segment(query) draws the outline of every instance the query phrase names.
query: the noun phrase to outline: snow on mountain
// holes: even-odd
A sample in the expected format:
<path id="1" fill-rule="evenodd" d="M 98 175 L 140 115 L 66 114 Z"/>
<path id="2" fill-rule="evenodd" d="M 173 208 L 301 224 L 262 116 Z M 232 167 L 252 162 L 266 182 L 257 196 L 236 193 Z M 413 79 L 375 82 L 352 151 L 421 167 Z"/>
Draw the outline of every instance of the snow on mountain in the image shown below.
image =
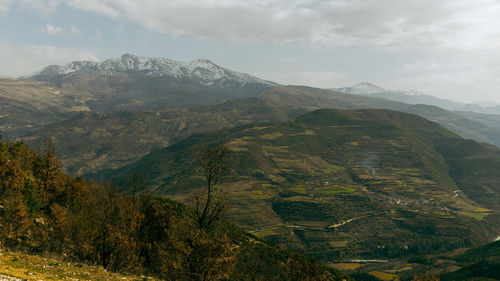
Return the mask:
<path id="1" fill-rule="evenodd" d="M 425 94 L 419 91 L 415 90 L 402 91 L 398 90 L 393 90 L 385 89 L 379 86 L 366 82 L 361 82 L 351 87 L 347 87 L 335 89 L 334 90 L 345 93 L 350 94 L 366 96 L 382 96 L 385 94 L 398 94 L 412 96 L 425 96 Z"/>
<path id="2" fill-rule="evenodd" d="M 350 87 L 338 88 L 333 90 L 344 93 L 365 96 L 380 98 L 411 104 L 423 104 L 432 105 L 452 110 L 461 109 L 465 104 L 428 95 L 416 90 L 389 90 L 367 82 L 362 82 Z"/>
<path id="3" fill-rule="evenodd" d="M 424 96 L 426 95 L 422 92 L 415 90 L 408 90 L 410 91 L 405 91 L 401 93 L 412 96 Z"/>
<path id="4" fill-rule="evenodd" d="M 155 77 L 169 77 L 181 79 L 193 79 L 208 86 L 216 84 L 222 84 L 225 82 L 235 82 L 243 86 L 250 83 L 257 83 L 271 85 L 276 85 L 275 83 L 268 81 L 246 74 L 237 72 L 221 67 L 206 59 L 199 59 L 189 62 L 181 62 L 163 58 L 142 57 L 129 54 L 125 54 L 120 57 L 108 59 L 101 62 L 80 61 L 76 61 L 63 66 L 57 65 L 51 65 L 34 74 L 22 77 L 20 79 L 43 80 L 48 80 L 55 77 L 68 77 L 80 71 L 93 71 L 107 75 L 133 75 Z"/>
<path id="5" fill-rule="evenodd" d="M 350 87 L 348 87 L 336 89 L 337 91 L 349 94 L 361 95 L 365 95 L 369 96 L 370 95 L 374 95 L 382 93 L 387 92 L 387 90 L 373 84 L 366 82 L 362 82 Z"/>

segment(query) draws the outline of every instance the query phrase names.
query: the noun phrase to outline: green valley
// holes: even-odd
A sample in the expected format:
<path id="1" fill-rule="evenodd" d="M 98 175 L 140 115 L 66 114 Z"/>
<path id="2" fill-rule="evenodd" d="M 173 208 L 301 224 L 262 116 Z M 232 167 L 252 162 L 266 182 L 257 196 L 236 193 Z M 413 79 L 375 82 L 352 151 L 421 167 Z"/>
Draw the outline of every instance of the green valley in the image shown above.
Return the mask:
<path id="1" fill-rule="evenodd" d="M 196 145 L 224 142 L 231 146 L 234 171 L 217 188 L 230 199 L 231 207 L 228 218 L 242 226 L 252 233 L 291 249 L 315 256 L 328 263 L 363 259 L 404 257 L 484 244 L 498 234 L 499 175 L 494 172 L 500 163 L 500 150 L 493 146 L 465 140 L 437 124 L 414 115 L 386 110 L 318 110 L 300 116 L 291 121 L 279 123 L 260 123 L 195 135 L 163 149 L 156 150 L 133 165 L 109 172 L 117 182 L 124 182 L 128 174 L 135 172 L 145 175 L 151 183 L 150 192 L 183 201 L 187 201 L 201 184 L 201 179 L 191 159 L 192 150 Z"/>

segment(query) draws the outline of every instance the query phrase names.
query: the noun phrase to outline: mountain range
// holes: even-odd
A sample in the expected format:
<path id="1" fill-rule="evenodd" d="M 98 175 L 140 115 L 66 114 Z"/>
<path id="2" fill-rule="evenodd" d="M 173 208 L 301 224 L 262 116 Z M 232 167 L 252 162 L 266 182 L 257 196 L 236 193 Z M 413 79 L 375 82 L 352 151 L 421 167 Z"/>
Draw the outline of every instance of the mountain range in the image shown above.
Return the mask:
<path id="1" fill-rule="evenodd" d="M 467 111 L 486 114 L 500 114 L 500 106 L 490 102 L 488 103 L 478 103 L 470 104 L 462 103 L 446 99 L 439 98 L 414 90 L 400 91 L 402 90 L 389 90 L 367 82 L 361 82 L 351 87 L 347 87 L 332 89 L 332 90 L 350 94 L 381 98 L 401 102 L 412 104 L 422 104 L 438 106 L 444 109 L 459 111 Z"/>
<path id="2" fill-rule="evenodd" d="M 45 139 L 51 138 L 67 172 L 98 180 L 111 180 L 123 186 L 130 174 L 142 174 L 149 184 L 145 192 L 185 202 L 203 185 L 192 159 L 194 147 L 219 142 L 227 143 L 233 152 L 230 159 L 234 169 L 216 189 L 227 197 L 230 203 L 228 218 L 254 234 L 290 249 L 312 255 L 333 266 L 359 259 L 395 259 L 401 261 L 415 255 L 435 255 L 450 250 L 484 244 L 495 238 L 500 231 L 500 179 L 496 170 L 500 163 L 500 118 L 494 106 L 468 105 L 434 97 L 413 91 L 392 91 L 364 82 L 348 88 L 324 89 L 302 86 L 284 86 L 249 75 L 233 71 L 206 60 L 179 62 L 162 58 L 148 58 L 126 54 L 120 57 L 98 62 L 73 62 L 64 66 L 49 66 L 34 74 L 16 80 L 0 79 L 0 134 L 8 140 L 21 139 L 34 147 L 42 147 Z"/>
<path id="3" fill-rule="evenodd" d="M 173 108 L 220 102 L 224 100 L 248 96 L 276 83 L 263 80 L 253 76 L 233 71 L 219 66 L 206 59 L 200 59 L 185 63 L 162 58 L 149 58 L 125 54 L 120 57 L 106 60 L 101 62 L 76 61 L 64 66 L 53 65 L 49 66 L 34 74 L 22 77 L 22 80 L 43 81 L 53 87 L 57 87 L 62 95 L 79 101 L 81 107 L 91 111 L 107 112 L 121 110 L 135 110 Z"/>
<path id="4" fill-rule="evenodd" d="M 463 111 L 451 111 L 430 105 L 410 105 L 387 97 L 405 97 L 407 102 L 412 104 L 408 97 L 431 98 L 429 104 L 447 101 L 424 95 L 390 91 L 368 83 L 361 83 L 353 87 L 331 91 L 305 87 L 284 87 L 268 81 L 226 69 L 206 60 L 200 60 L 184 63 L 162 58 L 147 58 L 126 54 L 118 58 L 109 59 L 102 62 L 73 62 L 64 66 L 49 66 L 34 74 L 21 78 L 29 80 L 0 80 L 0 97 L 2 104 L 0 111 L 0 134 L 9 139 L 22 138 L 37 146 L 43 143 L 42 138 L 52 137 L 67 169 L 74 174 L 94 173 L 103 169 L 119 167 L 137 160 L 153 149 L 171 144 L 193 133 L 262 121 L 285 121 L 307 111 L 322 108 L 352 109 L 361 108 L 383 108 L 413 113 L 437 122 L 461 136 L 479 141 L 500 145 L 500 117 Z M 141 131 L 141 138 L 137 138 L 137 131 Z M 229 99 L 234 101 L 219 104 Z"/>
<path id="5" fill-rule="evenodd" d="M 236 85 L 243 87 L 249 84 L 257 83 L 267 85 L 275 85 L 275 83 L 263 80 L 247 74 L 237 72 L 221 67 L 206 59 L 199 59 L 189 62 L 181 62 L 163 58 L 142 57 L 129 54 L 125 54 L 120 57 L 108 59 L 101 62 L 81 61 L 76 61 L 63 66 L 59 65 L 54 65 L 48 66 L 40 71 L 33 74 L 21 77 L 22 80 L 51 81 L 60 81 L 68 78 L 80 72 L 92 72 L 108 76 L 128 76 L 132 78 L 161 77 L 195 81 L 205 86 L 221 88 L 232 87 Z"/>

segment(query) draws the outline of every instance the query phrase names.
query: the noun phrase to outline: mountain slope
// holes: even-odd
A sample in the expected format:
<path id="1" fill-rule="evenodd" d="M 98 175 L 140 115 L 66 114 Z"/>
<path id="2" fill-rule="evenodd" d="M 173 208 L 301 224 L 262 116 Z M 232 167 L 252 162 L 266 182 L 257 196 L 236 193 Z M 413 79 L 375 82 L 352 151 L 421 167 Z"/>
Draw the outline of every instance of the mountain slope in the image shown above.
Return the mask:
<path id="1" fill-rule="evenodd" d="M 169 147 L 155 151 L 133 165 L 111 173 L 119 182 L 132 172 L 144 173 L 152 183 L 150 191 L 181 200 L 188 198 L 202 183 L 194 165 L 190 160 L 193 146 L 221 141 L 227 142 L 233 150 L 234 174 L 217 188 L 227 194 L 232 204 L 230 218 L 254 233 L 293 249 L 317 256 L 326 261 L 355 258 L 395 257 L 455 248 L 487 241 L 499 231 L 497 222 L 500 198 L 500 176 L 486 171 L 482 182 L 488 183 L 490 193 L 481 195 L 467 179 L 490 164 L 500 164 L 500 149 L 471 142 L 479 148 L 459 153 L 453 149 L 465 142 L 461 138 L 438 125 L 414 115 L 384 110 L 357 110 L 353 111 L 319 110 L 301 116 L 293 121 L 275 124 L 263 123 L 192 136 Z M 460 167 L 468 168 L 462 176 L 454 172 Z"/>
<path id="2" fill-rule="evenodd" d="M 494 115 L 485 116 L 480 114 L 475 115 L 473 121 L 457 112 L 448 111 L 434 106 L 418 105 L 410 105 L 382 99 L 352 95 L 306 87 L 270 87 L 261 92 L 255 97 L 229 101 L 221 104 L 201 106 L 191 108 L 107 113 L 81 113 L 68 120 L 34 128 L 23 136 L 25 140 L 35 146 L 39 146 L 45 138 L 52 138 L 66 169 L 73 174 L 81 174 L 96 173 L 105 168 L 117 168 L 137 160 L 151 151 L 174 143 L 194 133 L 210 130 L 221 129 L 250 123 L 267 121 L 274 122 L 285 121 L 311 110 L 322 108 L 351 109 L 370 108 L 391 109 L 416 114 L 436 122 L 464 137 L 500 145 L 500 128 L 491 127 L 495 122 Z M 479 122 L 484 120 L 484 124 Z"/>
<path id="3" fill-rule="evenodd" d="M 221 129 L 254 122 L 267 121 L 286 121 L 292 116 L 296 116 L 295 112 L 284 108 L 268 106 L 265 101 L 255 98 L 230 101 L 219 105 L 200 106 L 186 109 L 176 109 L 152 111 L 128 111 L 108 113 L 81 113 L 70 119 L 34 129 L 23 139 L 35 147 L 41 146 L 45 138 L 51 138 L 67 171 L 74 175 L 83 175 L 91 173 L 96 173 L 102 169 L 117 168 L 136 161 L 154 149 L 158 149 L 173 144 L 190 135 L 201 131 Z"/>
<path id="4" fill-rule="evenodd" d="M 202 104 L 220 102 L 224 100 L 251 95 L 267 87 L 277 85 L 276 83 L 266 81 L 250 75 L 237 72 L 221 67 L 208 60 L 200 59 L 185 63 L 162 58 L 149 58 L 125 54 L 118 58 L 114 58 L 99 62 L 77 61 L 64 66 L 48 66 L 39 72 L 29 76 L 21 77 L 24 79 L 49 82 L 64 92 L 79 94 L 91 94 L 92 99 L 84 103 L 93 111 L 144 110 L 192 106 Z"/>
<path id="5" fill-rule="evenodd" d="M 500 280 L 499 271 L 500 273 L 500 242 L 498 241 L 476 248 L 470 250 L 454 258 L 462 267 L 459 270 L 441 275 L 442 280 L 458 281 L 465 280 Z"/>
<path id="6" fill-rule="evenodd" d="M 20 131 L 65 119 L 80 111 L 85 111 L 89 109 L 84 107 L 83 103 L 89 96 L 84 94 L 78 97 L 63 94 L 60 89 L 51 86 L 44 82 L 26 81 L 19 81 L 4 79 L 0 79 L 0 132 L 7 132 Z"/>
<path id="7" fill-rule="evenodd" d="M 57 65 L 51 65 L 34 74 L 27 76 L 23 76 L 22 79 L 44 81 L 53 81 L 62 80 L 82 71 L 93 71 L 104 75 L 113 76 L 122 76 L 127 75 L 133 77 L 168 77 L 180 79 L 192 79 L 208 86 L 216 86 L 223 88 L 226 84 L 238 84 L 243 85 L 253 83 L 258 83 L 272 85 L 276 85 L 275 83 L 263 80 L 247 74 L 235 72 L 221 67 L 206 59 L 199 59 L 189 62 L 180 62 L 164 58 L 160 58 L 142 57 L 129 54 L 125 54 L 118 58 L 114 58 L 108 59 L 102 62 L 76 61 L 63 66 Z"/>

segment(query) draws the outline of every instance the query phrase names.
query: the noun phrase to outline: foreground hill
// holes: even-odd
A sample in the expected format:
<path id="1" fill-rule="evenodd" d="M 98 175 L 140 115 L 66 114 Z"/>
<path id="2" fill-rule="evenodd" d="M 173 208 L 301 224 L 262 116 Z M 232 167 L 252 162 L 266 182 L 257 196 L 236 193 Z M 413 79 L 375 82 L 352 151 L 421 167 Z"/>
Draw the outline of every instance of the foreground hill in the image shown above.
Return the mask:
<path id="1" fill-rule="evenodd" d="M 140 172 L 151 180 L 150 191 L 181 200 L 188 198 L 201 184 L 191 160 L 193 146 L 222 141 L 228 143 L 233 151 L 234 174 L 218 187 L 231 199 L 231 219 L 251 232 L 293 249 L 317 256 L 326 261 L 343 259 L 405 256 L 456 248 L 488 241 L 498 233 L 498 216 L 500 197 L 500 177 L 494 168 L 500 166 L 500 150 L 496 147 L 465 140 L 437 124 L 414 115 L 385 110 L 318 110 L 301 116 L 292 121 L 275 124 L 264 123 L 242 126 L 227 130 L 195 135 L 164 149 L 155 151 L 133 165 L 114 172 L 116 180 L 121 181 L 126 173 Z"/>
<path id="2" fill-rule="evenodd" d="M 196 211 L 188 205 L 149 195 L 134 196 L 116 192 L 116 188 L 109 184 L 99 184 L 78 178 L 72 178 L 62 172 L 50 144 L 39 154 L 22 143 L 0 143 L 0 236 L 3 255 L 0 280 L 4 274 L 30 280 L 53 280 L 70 279 L 112 280 L 118 278 L 117 274 L 108 274 L 102 269 L 80 265 L 80 270 L 73 271 L 69 261 L 100 266 L 109 271 L 152 276 L 165 280 L 312 280 L 351 280 L 347 275 L 326 267 L 317 261 L 279 248 L 244 231 L 240 228 L 218 217 L 203 225 L 196 224 Z M 14 250 L 49 256 L 60 260 L 60 262 L 24 255 L 11 254 L 6 250 Z"/>

